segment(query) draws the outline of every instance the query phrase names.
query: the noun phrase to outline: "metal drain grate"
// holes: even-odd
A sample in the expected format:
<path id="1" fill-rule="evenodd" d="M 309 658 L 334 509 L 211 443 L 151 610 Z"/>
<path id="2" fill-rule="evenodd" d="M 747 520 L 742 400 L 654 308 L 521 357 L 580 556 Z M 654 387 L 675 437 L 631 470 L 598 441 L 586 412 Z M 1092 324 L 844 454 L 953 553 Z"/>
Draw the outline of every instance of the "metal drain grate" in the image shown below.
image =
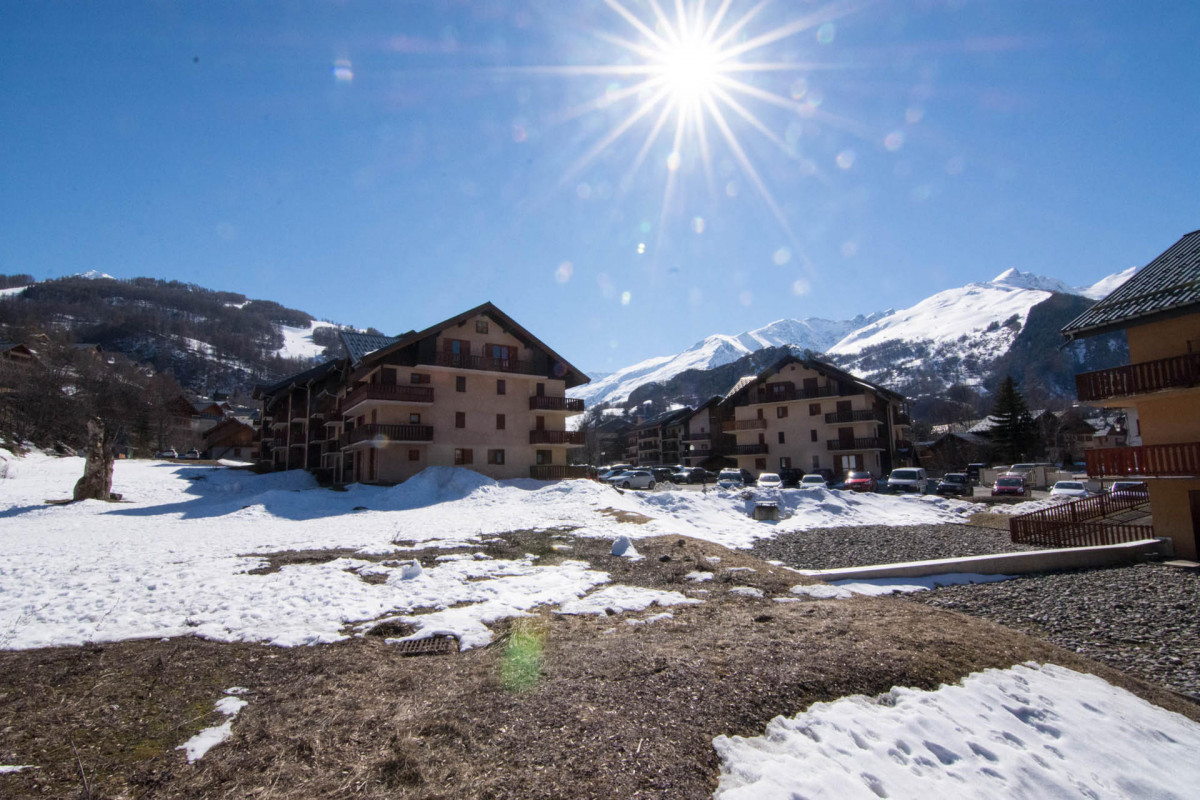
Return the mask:
<path id="1" fill-rule="evenodd" d="M 459 643 L 457 637 L 450 635 L 438 635 L 426 638 L 411 640 L 389 640 L 387 643 L 397 648 L 399 655 L 404 656 L 445 655 L 459 652 Z"/>

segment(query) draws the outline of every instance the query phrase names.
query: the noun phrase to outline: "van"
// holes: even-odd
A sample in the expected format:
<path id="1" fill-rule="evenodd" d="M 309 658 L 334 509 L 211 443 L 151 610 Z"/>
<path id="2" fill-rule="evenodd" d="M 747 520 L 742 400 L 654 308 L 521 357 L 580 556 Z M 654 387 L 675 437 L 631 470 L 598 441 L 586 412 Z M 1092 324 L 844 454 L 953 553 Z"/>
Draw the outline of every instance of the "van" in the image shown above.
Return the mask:
<path id="1" fill-rule="evenodd" d="M 887 481 L 888 491 L 893 493 L 912 492 L 923 494 L 927 493 L 927 478 L 926 471 L 922 468 L 894 468 Z"/>

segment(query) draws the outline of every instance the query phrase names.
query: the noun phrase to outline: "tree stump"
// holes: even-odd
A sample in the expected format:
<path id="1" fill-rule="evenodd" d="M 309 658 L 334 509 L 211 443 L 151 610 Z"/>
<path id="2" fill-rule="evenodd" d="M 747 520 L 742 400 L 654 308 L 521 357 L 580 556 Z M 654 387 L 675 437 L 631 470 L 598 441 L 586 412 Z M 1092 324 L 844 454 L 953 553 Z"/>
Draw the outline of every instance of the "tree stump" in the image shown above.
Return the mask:
<path id="1" fill-rule="evenodd" d="M 113 453 L 106 440 L 104 423 L 95 417 L 87 422 L 88 439 L 85 449 L 85 462 L 84 473 L 74 486 L 73 499 L 77 501 L 88 499 L 110 500 L 114 462 Z"/>

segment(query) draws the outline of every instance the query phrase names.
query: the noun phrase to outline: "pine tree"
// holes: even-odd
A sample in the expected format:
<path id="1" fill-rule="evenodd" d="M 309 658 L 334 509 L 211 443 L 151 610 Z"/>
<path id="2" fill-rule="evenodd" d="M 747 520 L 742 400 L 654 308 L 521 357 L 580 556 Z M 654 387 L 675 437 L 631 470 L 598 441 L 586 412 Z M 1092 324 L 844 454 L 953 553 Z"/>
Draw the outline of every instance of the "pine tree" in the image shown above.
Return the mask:
<path id="1" fill-rule="evenodd" d="M 1008 375 L 999 388 L 990 417 L 996 424 L 992 429 L 992 442 L 993 456 L 996 461 L 1012 463 L 1025 460 L 1033 450 L 1036 437 L 1036 429 L 1031 415 L 1024 399 L 1017 390 L 1013 378 Z"/>

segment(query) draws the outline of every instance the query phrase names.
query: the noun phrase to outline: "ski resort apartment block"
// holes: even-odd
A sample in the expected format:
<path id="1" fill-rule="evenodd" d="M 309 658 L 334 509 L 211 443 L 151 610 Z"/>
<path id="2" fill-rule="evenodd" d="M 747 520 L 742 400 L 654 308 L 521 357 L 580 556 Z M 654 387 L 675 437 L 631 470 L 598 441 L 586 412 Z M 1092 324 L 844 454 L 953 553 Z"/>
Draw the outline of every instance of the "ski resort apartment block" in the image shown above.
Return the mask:
<path id="1" fill-rule="evenodd" d="M 1171 538 L 1176 556 L 1196 560 L 1200 554 L 1200 230 L 1186 235 L 1122 285 L 1062 329 L 1069 340 L 1123 329 L 1128 342 L 1130 363 L 1121 367 L 1076 375 L 1078 399 L 1084 403 L 1128 410 L 1133 435 L 1140 435 L 1140 446 L 1094 448 L 1085 452 L 1088 475 L 1105 479 L 1143 480 L 1148 486 L 1155 535 Z"/>
<path id="2" fill-rule="evenodd" d="M 392 337 L 342 332 L 347 355 L 254 391 L 262 404 L 261 457 L 272 470 L 308 469 L 330 483 L 398 483 L 431 466 L 463 466 L 497 479 L 585 477 L 587 468 L 567 466 L 568 449 L 583 445 L 583 434 L 567 431 L 567 418 L 584 412 L 584 402 L 564 396 L 567 389 L 587 383 L 589 378 L 489 302 L 426 329 Z"/>

